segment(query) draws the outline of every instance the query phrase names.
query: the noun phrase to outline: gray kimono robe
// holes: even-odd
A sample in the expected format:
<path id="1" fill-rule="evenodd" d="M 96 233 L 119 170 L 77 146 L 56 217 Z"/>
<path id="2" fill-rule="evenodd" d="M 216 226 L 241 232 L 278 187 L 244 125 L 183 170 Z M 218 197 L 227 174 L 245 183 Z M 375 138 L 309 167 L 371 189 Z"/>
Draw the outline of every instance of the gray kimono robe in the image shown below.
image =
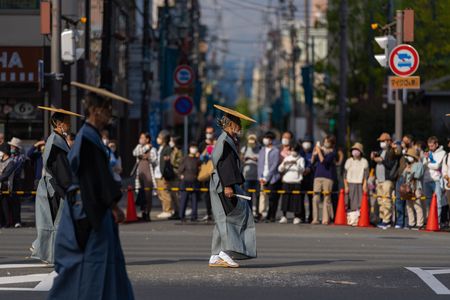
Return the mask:
<path id="1" fill-rule="evenodd" d="M 225 176 L 233 176 L 238 169 L 241 178 L 241 164 L 236 146 L 231 137 L 224 131 L 217 140 L 212 156 L 212 160 L 214 167 L 210 182 L 210 194 L 213 214 L 216 224 L 213 232 L 212 245 L 212 255 L 218 255 L 222 250 L 234 259 L 246 259 L 257 257 L 255 225 L 251 209 L 247 201 L 235 197 L 230 199 L 225 197 L 223 193 L 224 189 L 223 182 L 230 180 Z M 233 188 L 236 194 L 244 194 L 242 190 L 238 184 L 234 184 Z M 221 166 L 225 153 L 231 149 L 232 158 L 228 152 L 226 164 Z M 223 168 L 231 169 L 230 172 L 224 170 Z M 229 158 L 234 159 L 230 164 Z"/>
<path id="2" fill-rule="evenodd" d="M 64 201 L 61 199 L 57 199 L 59 203 L 59 207 L 55 207 L 54 198 L 56 193 L 54 184 L 55 180 L 47 169 L 48 163 L 53 147 L 57 147 L 66 153 L 70 152 L 70 149 L 66 141 L 59 135 L 53 132 L 49 137 L 46 143 L 42 157 L 43 159 L 43 174 L 38 185 L 35 203 L 35 213 L 36 221 L 37 237 L 33 244 L 33 249 L 31 257 L 45 261 L 51 264 L 54 262 L 54 249 L 56 233 L 60 220 Z"/>

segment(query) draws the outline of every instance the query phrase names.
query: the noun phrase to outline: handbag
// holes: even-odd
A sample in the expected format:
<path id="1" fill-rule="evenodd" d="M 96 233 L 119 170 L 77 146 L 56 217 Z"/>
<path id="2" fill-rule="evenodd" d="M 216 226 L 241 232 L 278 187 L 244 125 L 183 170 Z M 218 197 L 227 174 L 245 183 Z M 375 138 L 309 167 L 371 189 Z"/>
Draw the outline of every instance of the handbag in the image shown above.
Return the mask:
<path id="1" fill-rule="evenodd" d="M 411 200 L 415 197 L 413 188 L 412 188 L 410 183 L 404 183 L 400 185 L 399 194 L 400 192 L 400 198 L 403 200 Z"/>
<path id="2" fill-rule="evenodd" d="M 204 182 L 208 181 L 210 177 L 213 172 L 214 168 L 212 161 L 213 160 L 208 160 L 207 162 L 202 164 L 200 167 L 199 173 L 197 177 L 197 180 L 200 182 Z"/>

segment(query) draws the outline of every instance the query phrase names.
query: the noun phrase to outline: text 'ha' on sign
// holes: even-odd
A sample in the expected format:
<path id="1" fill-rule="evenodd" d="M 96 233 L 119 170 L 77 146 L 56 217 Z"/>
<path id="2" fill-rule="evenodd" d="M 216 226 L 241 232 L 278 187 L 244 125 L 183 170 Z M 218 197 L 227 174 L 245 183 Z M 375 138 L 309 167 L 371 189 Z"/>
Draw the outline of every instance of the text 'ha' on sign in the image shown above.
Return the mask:
<path id="1" fill-rule="evenodd" d="M 410 76 L 415 73 L 419 66 L 419 55 L 415 48 L 410 45 L 406 44 L 401 44 L 394 48 L 391 52 L 389 58 L 389 64 L 390 68 L 395 75 L 402 77 L 406 77 Z"/>
<path id="2" fill-rule="evenodd" d="M 420 89 L 420 76 L 403 77 L 389 76 L 389 83 L 390 87 L 392 90 L 403 89 Z"/>
<path id="3" fill-rule="evenodd" d="M 176 69 L 174 73 L 174 79 L 175 81 L 178 85 L 183 87 L 191 85 L 194 79 L 194 72 L 192 68 L 190 66 L 186 65 L 181 65 L 176 68 Z"/>

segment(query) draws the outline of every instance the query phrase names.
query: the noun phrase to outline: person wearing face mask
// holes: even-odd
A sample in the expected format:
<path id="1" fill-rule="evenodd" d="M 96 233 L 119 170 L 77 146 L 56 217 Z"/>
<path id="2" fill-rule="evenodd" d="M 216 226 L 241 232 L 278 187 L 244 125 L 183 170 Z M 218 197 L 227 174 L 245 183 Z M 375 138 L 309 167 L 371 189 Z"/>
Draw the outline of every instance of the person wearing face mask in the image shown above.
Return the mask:
<path id="1" fill-rule="evenodd" d="M 11 156 L 15 164 L 15 167 L 13 179 L 13 191 L 22 190 L 24 189 L 25 179 L 25 168 L 26 157 L 24 153 L 22 153 L 22 140 L 14 136 L 8 144 L 11 148 Z M 21 227 L 21 196 L 15 193 L 13 193 L 9 199 L 10 201 L 9 207 L 14 227 L 18 228 Z"/>
<path id="2" fill-rule="evenodd" d="M 407 164 L 403 171 L 402 176 L 404 179 L 402 185 L 404 186 L 408 186 L 410 191 L 407 196 L 401 193 L 401 197 L 405 198 L 408 216 L 408 228 L 416 230 L 423 229 L 424 223 L 424 218 L 422 202 L 421 198 L 423 194 L 422 189 L 422 180 L 424 173 L 424 168 L 419 156 L 418 155 L 416 150 L 410 147 L 405 154 L 405 158 L 407 162 Z"/>
<path id="3" fill-rule="evenodd" d="M 322 194 L 323 194 L 322 221 L 322 225 L 328 225 L 330 221 L 334 216 L 333 208 L 331 200 L 331 194 L 336 173 L 336 152 L 334 148 L 336 141 L 334 136 L 325 136 L 323 147 L 321 147 L 320 143 L 317 143 L 313 151 L 312 163 L 316 165 L 313 187 L 314 194 L 313 201 L 313 219 L 311 224 L 315 225 L 319 224 L 319 206 Z"/>
<path id="4" fill-rule="evenodd" d="M 438 215 L 441 225 L 445 225 L 446 220 L 441 218 L 442 208 L 447 205 L 446 201 L 443 201 L 443 194 L 441 186 L 442 174 L 441 170 L 444 158 L 446 153 L 442 145 L 439 145 L 438 137 L 432 136 L 427 139 L 428 151 L 424 153 L 423 161 L 424 168 L 423 187 L 424 193 L 426 197 L 427 215 L 428 217 L 429 210 L 431 203 L 433 193 L 435 193 L 437 198 Z"/>
<path id="5" fill-rule="evenodd" d="M 201 152 L 200 156 L 201 166 L 200 173 L 202 176 L 200 183 L 201 188 L 208 188 L 210 184 L 210 176 L 212 171 L 211 164 L 211 155 L 214 149 L 216 141 L 215 130 L 213 126 L 210 125 L 205 128 L 205 139 L 199 143 L 200 147 L 199 148 Z M 206 215 L 200 220 L 208 223 L 213 221 L 212 212 L 212 208 L 210 196 L 210 193 L 201 193 L 200 197 L 204 201 L 206 208 Z"/>
<path id="6" fill-rule="evenodd" d="M 300 191 L 301 187 L 301 182 L 303 178 L 303 174 L 305 167 L 305 163 L 304 159 L 299 153 L 301 149 L 299 146 L 291 148 L 289 155 L 285 157 L 281 164 L 279 165 L 278 170 L 282 176 L 282 181 L 283 185 L 282 189 L 287 192 L 281 196 L 282 200 L 282 209 L 283 215 L 279 222 L 280 224 L 284 224 L 288 223 L 287 212 L 291 212 L 294 213 L 294 217 L 293 224 L 296 225 L 301 223 L 301 216 L 304 215 L 304 205 L 301 205 L 301 198 L 300 194 L 293 194 L 292 191 Z"/>
<path id="7" fill-rule="evenodd" d="M 399 163 L 399 158 L 396 152 L 392 147 L 392 139 L 388 133 L 382 133 L 378 139 L 379 140 L 381 151 L 371 153 L 371 160 L 376 163 L 375 171 L 377 200 L 379 207 L 379 216 L 380 222 L 376 227 L 383 229 L 391 228 L 392 216 L 392 199 L 391 197 L 393 189 Z"/>
<path id="8" fill-rule="evenodd" d="M 351 157 L 346 160 L 344 167 L 344 185 L 345 193 L 348 199 L 348 207 L 350 211 L 355 211 L 359 210 L 361 205 L 361 201 L 363 194 L 367 192 L 367 179 L 369 175 L 369 165 L 367 160 L 362 156 L 364 155 L 363 146 L 361 143 L 355 143 L 351 149 Z"/>
<path id="9" fill-rule="evenodd" d="M 75 142 L 68 155 L 69 165 L 73 175 L 72 183 L 66 194 L 66 199 L 55 243 L 55 270 L 57 274 L 48 295 L 48 300 L 59 299 L 76 299 L 80 300 L 97 299 L 117 299 L 130 300 L 134 299 L 133 291 L 127 274 L 123 252 L 120 243 L 118 224 L 125 220 L 125 216 L 118 203 L 122 198 L 121 186 L 114 178 L 109 163 L 107 150 L 102 140 L 100 132 L 112 121 L 112 100 L 119 101 L 125 104 L 131 104 L 131 101 L 103 89 L 72 81 L 72 85 L 90 91 L 84 98 L 86 121 L 78 133 Z"/>
<path id="10" fill-rule="evenodd" d="M 313 195 L 306 193 L 313 190 L 314 175 L 315 171 L 314 166 L 312 163 L 312 154 L 313 150 L 312 145 L 312 140 L 306 137 L 303 141 L 299 141 L 302 150 L 301 154 L 305 161 L 305 169 L 303 175 L 303 179 L 301 183 L 301 190 L 302 192 L 300 196 L 301 204 L 304 208 L 306 198 L 308 199 L 308 215 L 306 215 L 306 210 L 303 208 L 302 210 L 303 212 L 300 219 L 308 223 L 312 222 Z"/>
<path id="11" fill-rule="evenodd" d="M 30 162 L 34 169 L 34 190 L 36 190 L 38 186 L 39 181 L 42 176 L 43 163 L 42 156 L 45 146 L 45 140 L 41 140 L 37 142 L 36 142 L 27 152 L 26 156 L 28 161 Z"/>
<path id="12" fill-rule="evenodd" d="M 46 141 L 42 155 L 43 165 L 43 173 L 38 185 L 35 204 L 35 212 L 37 236 L 31 247 L 31 257 L 45 262 L 53 265 L 55 256 L 54 251 L 55 240 L 63 208 L 65 204 L 65 198 L 66 192 L 72 182 L 72 177 L 67 156 L 70 149 L 66 139 L 67 134 L 70 130 L 70 116 L 82 117 L 80 115 L 66 110 L 47 107 L 39 107 L 40 109 L 54 112 L 50 119 L 53 131 Z"/>
<path id="13" fill-rule="evenodd" d="M 163 211 L 156 217 L 160 219 L 168 219 L 172 217 L 172 219 L 178 219 L 179 211 L 178 199 L 173 199 L 173 193 L 168 189 L 174 188 L 173 182 L 176 178 L 176 174 L 173 169 L 170 159 L 172 149 L 169 145 L 170 139 L 170 133 L 166 130 L 161 130 L 157 138 L 157 144 L 159 145 L 156 165 L 155 170 L 155 176 L 158 189 L 157 191 L 158 197 L 161 202 Z"/>
<path id="14" fill-rule="evenodd" d="M 245 181 L 243 187 L 248 196 L 252 197 L 252 201 L 250 202 L 252 209 L 256 211 L 256 207 L 254 208 L 252 207 L 256 204 L 258 197 L 258 192 L 259 187 L 258 180 L 258 155 L 260 148 L 257 143 L 257 136 L 254 134 L 249 134 L 247 138 L 247 144 L 241 148 L 240 152 L 243 163 L 243 174 Z M 251 192 L 248 190 L 254 190 L 257 192 Z M 259 218 L 257 213 L 257 218 Z"/>
<path id="15" fill-rule="evenodd" d="M 263 148 L 259 151 L 258 162 L 258 175 L 261 190 L 268 189 L 266 190 L 274 191 L 278 190 L 280 186 L 280 181 L 281 177 L 278 168 L 280 161 L 280 153 L 278 148 L 273 146 L 273 142 L 275 139 L 275 134 L 269 131 L 263 136 Z M 269 205 L 265 222 L 275 222 L 278 208 L 279 196 L 276 192 L 271 192 L 268 196 Z M 264 202 L 260 198 L 259 213 L 264 215 L 266 208 Z"/>
<path id="16" fill-rule="evenodd" d="M 151 189 L 156 187 L 156 183 L 154 171 L 154 166 L 157 161 L 157 152 L 151 143 L 151 137 L 149 133 L 144 132 L 140 134 L 139 141 L 132 153 L 135 158 L 136 156 L 136 163 L 131 175 L 135 177 L 135 189 L 138 190 L 137 203 L 139 205 L 142 212 L 142 220 L 149 222 L 151 221 L 150 215 L 152 208 L 152 201 L 153 193 Z"/>
<path id="17" fill-rule="evenodd" d="M 196 222 L 198 217 L 197 211 L 198 197 L 198 192 L 199 184 L 197 180 L 201 163 L 198 156 L 198 147 L 197 143 L 191 142 L 189 148 L 189 155 L 183 158 L 178 170 L 178 174 L 181 180 L 180 189 L 181 189 L 180 194 L 181 198 L 180 205 L 179 216 L 182 222 L 185 222 L 186 212 L 187 205 L 190 199 L 192 211 L 191 216 L 191 222 Z M 186 188 L 191 189 L 195 189 L 192 191 L 187 191 Z"/>
<path id="18" fill-rule="evenodd" d="M 7 143 L 0 144 L 0 228 L 13 226 L 10 219 L 10 206 L 9 208 L 10 200 L 11 195 L 2 192 L 12 192 L 13 184 L 12 178 L 14 174 L 15 164 L 13 160 L 10 155 L 10 147 Z"/>
<path id="19" fill-rule="evenodd" d="M 446 212 L 442 212 L 441 214 L 443 214 L 446 221 L 444 225 L 444 229 L 447 229 L 449 225 L 450 215 L 450 209 L 448 209 L 450 206 L 450 151 L 449 153 L 448 151 L 443 160 L 442 166 L 443 186 L 444 193 L 443 194 L 444 200 L 442 201 L 447 201 L 447 208 Z M 447 149 L 450 149 L 450 138 L 447 138 Z"/>
<path id="20" fill-rule="evenodd" d="M 292 146 L 293 133 L 289 131 L 287 131 L 282 134 L 280 152 L 280 157 L 281 155 L 280 162 L 282 162 L 283 161 L 285 157 L 287 157 L 290 153 Z"/>
<path id="21" fill-rule="evenodd" d="M 210 185 L 210 193 L 215 225 L 213 233 L 211 255 L 209 262 L 209 267 L 215 267 L 236 268 L 240 265 L 234 261 L 237 259 L 248 259 L 257 257 L 256 242 L 255 223 L 251 209 L 246 200 L 239 197 L 245 192 L 240 188 L 244 181 L 241 169 L 241 161 L 239 155 L 239 139 L 241 128 L 241 118 L 252 122 L 256 121 L 238 112 L 222 106 L 214 105 L 215 108 L 220 110 L 225 113 L 222 118 L 218 122 L 223 131 L 217 140 L 212 156 L 214 170 L 211 176 Z"/>
<path id="22" fill-rule="evenodd" d="M 113 140 L 110 140 L 107 146 L 110 150 L 110 164 L 113 172 L 114 178 L 117 182 L 121 183 L 122 181 L 121 172 L 122 174 L 122 161 L 117 148 L 117 141 Z"/>
<path id="23" fill-rule="evenodd" d="M 396 155 L 399 156 L 399 165 L 396 176 L 395 191 L 396 200 L 395 203 L 396 216 L 395 229 L 403 229 L 406 225 L 406 200 L 402 199 L 400 195 L 400 188 L 404 181 L 403 174 L 404 169 L 408 166 L 408 162 L 405 155 L 409 149 L 414 149 L 414 140 L 412 135 L 407 134 L 403 136 L 401 143 L 401 147 L 396 147 L 395 150 Z"/>

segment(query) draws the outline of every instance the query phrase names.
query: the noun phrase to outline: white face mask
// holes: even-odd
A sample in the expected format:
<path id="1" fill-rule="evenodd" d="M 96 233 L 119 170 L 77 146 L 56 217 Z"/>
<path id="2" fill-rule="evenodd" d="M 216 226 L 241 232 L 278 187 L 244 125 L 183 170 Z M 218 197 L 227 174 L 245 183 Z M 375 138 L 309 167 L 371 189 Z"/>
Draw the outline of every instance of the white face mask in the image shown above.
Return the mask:
<path id="1" fill-rule="evenodd" d="M 282 145 L 287 146 L 288 144 L 289 146 L 290 140 L 286 138 L 282 138 Z"/>
<path id="2" fill-rule="evenodd" d="M 355 149 L 356 150 L 352 150 L 352 156 L 356 158 L 359 158 L 361 155 L 360 151 Z"/>
<path id="3" fill-rule="evenodd" d="M 266 146 L 270 145 L 270 139 L 268 138 L 263 138 L 263 144 Z"/>
<path id="4" fill-rule="evenodd" d="M 189 150 L 190 154 L 194 155 L 198 152 L 198 148 L 194 147 L 190 147 Z"/>
<path id="5" fill-rule="evenodd" d="M 107 139 L 102 139 L 103 144 L 106 146 L 109 144 L 109 140 Z"/>
<path id="6" fill-rule="evenodd" d="M 407 153 L 407 149 L 403 149 L 402 152 L 403 156 L 404 155 Z"/>
<path id="7" fill-rule="evenodd" d="M 206 133 L 205 135 L 206 139 L 212 139 L 213 138 L 213 134 L 211 133 Z"/>
<path id="8" fill-rule="evenodd" d="M 406 156 L 406 158 L 409 163 L 413 163 L 414 162 L 414 158 L 410 156 Z"/>
<path id="9" fill-rule="evenodd" d="M 387 143 L 385 142 L 380 142 L 380 148 L 384 150 L 387 148 Z"/>
<path id="10" fill-rule="evenodd" d="M 172 141 L 170 141 L 169 144 L 170 147 L 173 148 L 175 147 L 175 143 Z"/>
<path id="11" fill-rule="evenodd" d="M 309 142 L 303 142 L 302 145 L 303 149 L 306 151 L 310 150 L 312 146 L 313 145 Z"/>

